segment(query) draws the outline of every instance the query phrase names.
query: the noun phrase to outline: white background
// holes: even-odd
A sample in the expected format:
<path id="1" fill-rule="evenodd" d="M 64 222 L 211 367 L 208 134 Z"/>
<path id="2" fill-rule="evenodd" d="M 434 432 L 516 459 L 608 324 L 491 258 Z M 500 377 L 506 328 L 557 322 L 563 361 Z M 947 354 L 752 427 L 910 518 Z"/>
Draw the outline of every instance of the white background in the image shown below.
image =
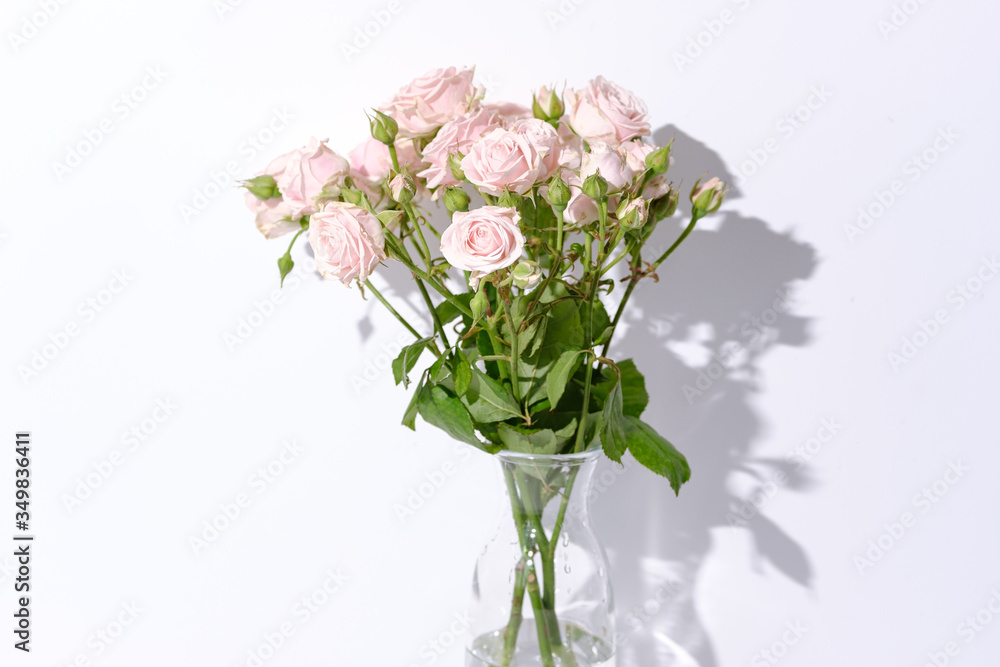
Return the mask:
<path id="1" fill-rule="evenodd" d="M 344 153 L 367 135 L 364 113 L 411 78 L 435 66 L 475 64 L 491 99 L 530 100 L 530 89 L 545 83 L 581 84 L 601 73 L 646 99 L 661 142 L 676 135 L 677 178 L 689 186 L 706 169 L 731 179 L 753 170 L 719 215 L 690 237 L 655 284 L 644 284 L 615 355 L 634 357 L 650 379 L 650 421 L 687 453 L 695 472 L 679 497 L 637 465 L 612 478 L 593 510 L 611 557 L 623 631 L 619 665 L 729 667 L 770 664 L 760 651 L 775 650 L 784 666 L 922 665 L 953 640 L 959 652 L 947 664 L 976 667 L 994 664 L 1000 651 L 1000 616 L 971 633 L 962 625 L 1000 591 L 1000 450 L 997 446 L 997 280 L 976 283 L 1000 249 L 1000 232 L 991 203 L 997 176 L 997 3 L 908 0 L 897 30 L 879 30 L 895 11 L 891 0 L 808 3 L 790 1 L 457 3 L 401 0 L 387 25 L 355 54 L 343 51 L 387 3 L 233 1 L 230 12 L 209 0 L 152 3 L 88 0 L 53 5 L 46 21 L 36 18 L 45 2 L 8 0 L 3 11 L 0 55 L 3 215 L 0 219 L 0 309 L 2 313 L 0 534 L 11 534 L 14 429 L 33 432 L 34 636 L 30 657 L 13 650 L 11 550 L 0 549 L 2 665 L 239 665 L 286 621 L 295 632 L 265 665 L 460 665 L 465 638 L 456 619 L 466 604 L 473 560 L 495 525 L 500 496 L 490 459 L 455 447 L 426 424 L 413 433 L 397 425 L 409 396 L 380 370 L 403 330 L 370 301 L 303 271 L 269 307 L 285 242 L 262 239 L 234 186 L 213 187 L 213 175 L 233 161 L 241 178 L 316 134 Z M 197 553 L 190 541 L 242 492 L 252 500 L 231 525 Z M 328 570 L 348 579 L 307 621 L 292 608 L 323 585 Z M 455 470 L 411 517 L 397 514 L 412 492 L 449 463 Z M 107 117 L 113 130 L 67 174 L 57 167 Z M 250 479 L 294 439 L 302 449 L 271 484 Z M 958 462 L 969 468 L 930 506 L 914 500 Z M 142 610 L 109 647 L 97 639 L 131 602 Z M 79 503 L 66 503 L 118 449 L 120 463 Z M 905 364 L 891 363 L 906 337 L 922 344 Z M 809 443 L 812 459 L 794 472 L 786 457 Z M 948 318 L 933 336 L 915 335 L 939 310 Z M 879 539 L 889 549 L 869 567 L 858 562 Z M 151 433 L 131 451 L 122 435 L 143 426 Z M 763 316 L 772 324 L 752 342 L 744 327 Z M 916 522 L 894 537 L 885 532 L 907 511 Z M 730 526 L 732 511 L 757 505 L 744 526 Z M 782 646 L 790 622 L 806 629 L 794 646 Z M 887 209 L 875 205 L 896 180 L 903 186 Z M 176 405 L 161 423 L 150 422 L 160 399 Z M 862 207 L 882 213 L 850 235 Z M 376 284 L 404 286 L 400 274 L 383 270 Z M 276 111 L 294 116 L 284 129 L 270 133 Z M 116 294 L 104 291 L 122 270 L 128 284 Z M 767 312 L 786 289 L 790 312 Z M 253 321 L 249 337 L 233 345 L 240 322 Z M 681 228 L 676 220 L 657 233 L 662 244 Z M 124 118 L 121 95 L 143 97 Z M 139 91 L 149 67 L 166 75 Z M 704 394 L 685 398 L 702 371 Z M 925 171 L 910 161 L 927 152 Z"/>

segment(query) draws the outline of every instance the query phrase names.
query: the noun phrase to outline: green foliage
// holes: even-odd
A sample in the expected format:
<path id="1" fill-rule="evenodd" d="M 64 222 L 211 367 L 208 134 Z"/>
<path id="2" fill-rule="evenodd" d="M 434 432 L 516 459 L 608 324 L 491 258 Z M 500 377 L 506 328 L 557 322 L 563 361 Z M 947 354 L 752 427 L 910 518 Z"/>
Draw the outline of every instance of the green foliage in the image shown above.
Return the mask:
<path id="1" fill-rule="evenodd" d="M 413 369 L 422 353 L 426 348 L 434 339 L 433 337 L 427 337 L 418 340 L 410 345 L 403 347 L 397 358 L 393 360 L 392 366 L 395 382 L 398 385 L 401 381 L 407 389 L 410 382 L 408 374 Z"/>
<path id="2" fill-rule="evenodd" d="M 647 424 L 636 417 L 626 416 L 624 427 L 629 450 L 638 462 L 652 471 L 668 479 L 672 489 L 678 494 L 681 486 L 690 479 L 690 468 L 684 456 L 670 443 Z"/>

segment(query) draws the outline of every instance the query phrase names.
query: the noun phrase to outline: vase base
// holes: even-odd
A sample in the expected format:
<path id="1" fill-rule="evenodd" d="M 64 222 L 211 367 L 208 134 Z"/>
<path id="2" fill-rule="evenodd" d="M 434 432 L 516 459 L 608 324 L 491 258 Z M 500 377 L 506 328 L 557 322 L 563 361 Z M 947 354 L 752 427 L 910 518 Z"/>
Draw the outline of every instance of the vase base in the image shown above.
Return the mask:
<path id="1" fill-rule="evenodd" d="M 545 664 L 542 660 L 537 640 L 536 628 L 533 619 L 525 619 L 521 626 L 517 650 L 509 661 L 504 661 L 504 629 L 485 634 L 476 638 L 466 652 L 465 667 L 541 667 Z M 566 637 L 571 638 L 570 645 L 575 661 L 563 659 L 554 651 L 552 664 L 556 667 L 616 667 L 615 656 L 605 642 L 575 626 L 568 626 L 566 630 Z"/>

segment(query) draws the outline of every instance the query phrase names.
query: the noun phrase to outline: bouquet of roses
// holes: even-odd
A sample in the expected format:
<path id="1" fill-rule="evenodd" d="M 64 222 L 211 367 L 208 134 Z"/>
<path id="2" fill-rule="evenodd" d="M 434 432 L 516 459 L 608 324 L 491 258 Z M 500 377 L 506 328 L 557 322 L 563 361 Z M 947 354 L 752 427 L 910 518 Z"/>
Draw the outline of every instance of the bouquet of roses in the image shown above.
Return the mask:
<path id="1" fill-rule="evenodd" d="M 295 232 L 290 248 L 278 261 L 282 280 L 292 268 L 291 247 L 306 231 L 321 275 L 368 289 L 415 337 L 392 364 L 396 382 L 411 385 L 410 374 L 424 353 L 435 359 L 418 378 L 402 423 L 413 429 L 417 415 L 454 438 L 491 453 L 504 450 L 551 455 L 599 446 L 617 463 L 628 449 L 639 463 L 668 478 L 675 491 L 690 477 L 684 456 L 639 418 L 648 401 L 643 377 L 631 360 L 615 362 L 606 355 L 635 285 L 655 272 L 705 215 L 719 209 L 727 188 L 715 178 L 693 186 L 691 221 L 675 243 L 656 258 L 643 258 L 644 245 L 659 222 L 675 213 L 681 194 L 667 179 L 671 146 L 652 145 L 646 104 L 627 91 L 599 76 L 582 89 L 566 89 L 562 96 L 544 86 L 533 95 L 531 107 L 485 101 L 473 82 L 473 70 L 449 67 L 416 78 L 370 116 L 371 137 L 343 158 L 318 140 L 274 160 L 263 173 L 245 183 L 258 228 L 268 239 Z M 434 328 L 427 336 L 417 331 L 366 278 L 386 261 L 399 261 L 411 272 Z M 627 265 L 624 290 L 612 317 L 604 304 L 616 285 L 608 273 L 621 262 Z M 442 200 L 452 222 L 438 230 L 422 206 Z"/>
<path id="2" fill-rule="evenodd" d="M 645 103 L 602 77 L 560 95 L 546 86 L 534 92 L 531 107 L 485 101 L 473 82 L 473 70 L 452 68 L 429 72 L 407 85 L 369 116 L 371 137 L 343 158 L 318 140 L 274 160 L 263 173 L 245 183 L 258 229 L 268 238 L 295 233 L 287 251 L 278 261 L 282 281 L 292 268 L 291 249 L 306 231 L 320 274 L 372 293 L 415 338 L 392 363 L 396 383 L 415 387 L 402 424 L 414 429 L 417 415 L 455 439 L 500 456 L 519 545 L 513 561 L 499 561 L 511 574 L 510 604 L 503 628 L 480 635 L 469 649 L 477 664 L 510 665 L 525 653 L 530 664 L 571 665 L 613 653 L 611 596 L 597 591 L 595 605 L 578 604 L 562 613 L 556 606 L 557 547 L 570 541 L 567 510 L 582 454 L 599 448 L 617 463 L 628 450 L 640 464 L 667 478 L 676 493 L 691 474 L 684 456 L 640 418 L 649 401 L 644 379 L 632 360 L 612 360 L 607 353 L 637 282 L 652 277 L 703 217 L 719 209 L 727 188 L 717 179 L 696 183 L 690 193 L 691 220 L 673 244 L 653 258 L 642 254 L 657 224 L 676 213 L 681 193 L 668 179 L 672 147 L 653 145 Z M 430 331 L 424 335 L 367 278 L 384 262 L 399 262 L 412 276 L 426 309 Z M 518 644 L 526 593 L 533 610 L 538 644 Z M 450 222 L 436 226 L 426 207 L 443 201 Z M 604 615 L 580 620 L 581 610 L 604 608 Z M 625 286 L 612 298 L 618 274 Z M 420 360 L 429 355 L 420 374 L 413 374 Z M 517 453 L 533 463 L 521 469 Z M 477 598 L 485 584 L 477 573 Z M 612 316 L 604 302 L 616 303 Z M 488 605 L 490 615 L 502 605 Z"/>

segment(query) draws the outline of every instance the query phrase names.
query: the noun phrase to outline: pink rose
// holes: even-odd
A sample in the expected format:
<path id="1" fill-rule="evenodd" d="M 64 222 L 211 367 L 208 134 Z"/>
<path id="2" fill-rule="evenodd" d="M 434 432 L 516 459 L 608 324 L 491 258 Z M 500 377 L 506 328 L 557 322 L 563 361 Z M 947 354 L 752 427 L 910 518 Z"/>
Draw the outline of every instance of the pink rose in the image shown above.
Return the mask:
<path id="1" fill-rule="evenodd" d="M 531 144 L 541 160 L 537 180 L 547 180 L 560 166 L 560 159 L 562 155 L 562 149 L 559 136 L 555 129 L 547 122 L 534 118 L 517 120 L 510 127 L 510 131 L 525 137 Z"/>
<path id="2" fill-rule="evenodd" d="M 440 248 L 444 256 L 453 267 L 473 272 L 469 283 L 476 287 L 483 276 L 513 264 L 520 258 L 525 239 L 518 225 L 520 217 L 515 208 L 485 206 L 471 211 L 454 213 L 452 223 L 442 234 Z"/>
<path id="3" fill-rule="evenodd" d="M 441 128 L 435 138 L 423 150 L 423 159 L 431 166 L 416 175 L 427 180 L 427 187 L 432 188 L 457 184 L 451 173 L 449 165 L 449 155 L 456 154 L 463 156 L 468 153 L 473 144 L 488 132 L 500 126 L 500 116 L 495 112 L 479 109 L 447 123 Z"/>
<path id="4" fill-rule="evenodd" d="M 268 239 L 276 238 L 300 228 L 299 222 L 293 219 L 293 212 L 291 208 L 280 196 L 262 200 L 248 192 L 245 200 L 248 208 L 255 214 L 255 223 L 259 231 Z M 285 171 L 286 164 L 295 155 L 294 151 L 282 155 L 271 161 L 260 175 L 269 175 L 277 181 L 281 178 Z"/>
<path id="5" fill-rule="evenodd" d="M 533 144 L 523 135 L 497 127 L 472 146 L 469 153 L 462 159 L 461 166 L 468 180 L 485 192 L 497 196 L 506 188 L 518 194 L 523 194 L 530 190 L 539 178 L 539 173 L 543 167 L 541 157 Z"/>
<path id="6" fill-rule="evenodd" d="M 559 161 L 560 165 L 566 168 L 573 169 L 579 169 L 581 163 L 583 151 L 583 141 L 581 137 L 574 133 L 566 122 L 560 122 L 557 132 L 559 139 L 558 147 L 560 152 Z"/>
<path id="7" fill-rule="evenodd" d="M 298 220 L 292 220 L 292 209 L 279 197 L 263 200 L 250 193 L 246 194 L 246 204 L 255 215 L 255 224 L 259 231 L 268 239 L 278 238 L 283 235 L 300 229 L 300 224 Z"/>
<path id="8" fill-rule="evenodd" d="M 388 175 L 392 167 L 391 158 L 388 147 L 383 143 L 370 137 L 354 148 L 348 155 L 352 174 L 374 184 L 380 184 Z M 408 167 L 415 169 L 422 166 L 420 158 L 412 141 L 408 140 L 396 140 L 397 158 L 401 167 Z"/>
<path id="9" fill-rule="evenodd" d="M 599 214 L 597 202 L 582 193 L 582 180 L 579 175 L 574 172 L 563 172 L 562 178 L 570 188 L 571 198 L 564 212 L 564 223 L 576 227 L 584 226 L 599 219 Z"/>
<path id="10" fill-rule="evenodd" d="M 412 138 L 429 135 L 447 122 L 456 118 L 469 110 L 478 93 L 473 84 L 474 68 L 459 69 L 450 67 L 446 69 L 436 69 L 422 75 L 400 89 L 380 110 L 393 118 L 398 124 L 399 136 Z"/>
<path id="11" fill-rule="evenodd" d="M 314 200 L 327 185 L 336 188 L 340 187 L 349 173 L 350 165 L 345 159 L 326 146 L 325 142 L 312 138 L 307 146 L 291 153 L 280 179 L 276 179 L 278 187 L 285 201 L 292 208 L 294 218 L 313 214 L 316 209 Z"/>
<path id="12" fill-rule="evenodd" d="M 488 111 L 498 114 L 506 127 L 517 120 L 534 117 L 531 109 L 517 103 L 500 101 L 492 102 L 482 102 L 482 107 Z"/>
<path id="13" fill-rule="evenodd" d="M 584 153 L 579 177 L 584 180 L 599 171 L 601 176 L 608 182 L 608 192 L 619 192 L 630 185 L 634 177 L 633 171 L 629 166 L 624 151 L 603 143 L 594 143 L 590 145 L 590 152 Z"/>
<path id="14" fill-rule="evenodd" d="M 647 107 L 644 102 L 630 92 L 599 76 L 589 83 L 587 87 L 579 91 L 567 89 L 565 95 L 566 105 L 570 124 L 577 133 L 589 142 L 602 142 L 615 145 L 639 136 L 650 135 Z"/>
<path id="15" fill-rule="evenodd" d="M 647 170 L 645 158 L 659 147 L 643 141 L 627 141 L 621 147 L 625 152 L 628 165 L 637 176 L 642 174 Z M 666 174 L 660 174 L 650 179 L 643 191 L 642 195 L 649 199 L 656 199 L 666 194 L 670 189 Z M 674 161 L 672 155 L 669 160 L 671 166 Z"/>
<path id="16" fill-rule="evenodd" d="M 324 278 L 335 278 L 347 285 L 356 278 L 363 284 L 380 261 L 388 259 L 384 249 L 385 238 L 380 222 L 374 215 L 362 207 L 344 202 L 330 202 L 319 212 L 310 217 L 309 242 L 313 250 L 317 267 Z"/>

